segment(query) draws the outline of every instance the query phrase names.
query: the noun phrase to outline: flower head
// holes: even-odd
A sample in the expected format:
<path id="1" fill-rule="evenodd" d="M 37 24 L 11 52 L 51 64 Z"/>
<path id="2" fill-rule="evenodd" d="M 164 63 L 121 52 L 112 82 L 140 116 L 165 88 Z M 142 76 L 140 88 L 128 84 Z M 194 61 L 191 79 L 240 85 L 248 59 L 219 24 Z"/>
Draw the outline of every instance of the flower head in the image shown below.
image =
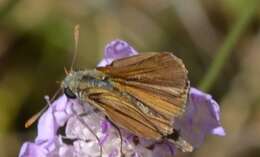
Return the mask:
<path id="1" fill-rule="evenodd" d="M 63 95 L 52 103 L 47 111 L 40 117 L 38 124 L 38 135 L 34 142 L 25 142 L 21 148 L 19 156 L 24 157 L 95 157 L 100 156 L 101 151 L 103 156 L 114 157 L 120 156 L 120 149 L 121 139 L 116 128 L 106 119 L 102 112 L 96 110 L 88 104 L 82 104 L 77 100 L 68 99 L 65 95 Z M 206 134 L 225 135 L 224 129 L 220 126 L 219 107 L 217 102 L 213 100 L 211 96 L 194 88 L 191 88 L 185 114 L 181 117 L 175 120 L 175 128 L 180 131 L 181 136 L 196 148 L 201 144 L 202 144 Z M 156 141 L 140 138 L 130 133 L 126 130 L 121 129 L 123 145 L 122 144 L 124 155 L 127 157 L 160 157 L 174 156 L 176 149 L 173 144 L 166 141 Z M 120 40 L 115 40 L 108 44 L 105 49 L 105 54 L 103 59 L 98 66 L 104 66 L 111 63 L 113 60 L 134 55 L 138 53 L 124 41 Z"/>

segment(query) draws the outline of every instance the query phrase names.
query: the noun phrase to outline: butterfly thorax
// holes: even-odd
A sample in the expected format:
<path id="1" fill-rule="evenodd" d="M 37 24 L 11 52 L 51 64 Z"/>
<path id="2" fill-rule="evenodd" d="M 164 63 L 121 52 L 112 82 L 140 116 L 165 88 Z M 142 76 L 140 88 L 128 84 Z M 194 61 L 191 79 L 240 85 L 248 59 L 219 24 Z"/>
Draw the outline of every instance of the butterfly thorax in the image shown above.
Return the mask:
<path id="1" fill-rule="evenodd" d="M 80 71 L 73 71 L 68 74 L 62 83 L 61 86 L 63 89 L 68 89 L 74 94 L 78 97 L 80 97 L 80 94 L 85 91 L 86 91 L 91 88 L 102 88 L 110 90 L 112 90 L 113 87 L 112 86 L 107 80 L 107 76 L 101 72 L 100 72 L 96 70 L 84 70 Z"/>

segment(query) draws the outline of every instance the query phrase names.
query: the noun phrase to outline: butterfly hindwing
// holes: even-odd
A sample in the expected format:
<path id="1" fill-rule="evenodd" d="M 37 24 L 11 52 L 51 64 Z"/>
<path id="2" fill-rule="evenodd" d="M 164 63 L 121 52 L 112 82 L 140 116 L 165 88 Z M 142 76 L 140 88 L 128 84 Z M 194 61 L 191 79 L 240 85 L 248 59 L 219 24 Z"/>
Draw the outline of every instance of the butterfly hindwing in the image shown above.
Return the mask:
<path id="1" fill-rule="evenodd" d="M 160 139 L 162 136 L 170 134 L 172 131 L 172 127 L 169 121 L 157 118 L 154 116 L 148 116 L 143 113 L 128 97 L 123 96 L 118 93 L 109 91 L 104 89 L 100 89 L 94 88 L 96 89 L 89 89 L 87 93 L 86 100 L 91 104 L 98 108 L 114 123 L 119 126 L 128 130 L 136 135 L 150 139 Z"/>

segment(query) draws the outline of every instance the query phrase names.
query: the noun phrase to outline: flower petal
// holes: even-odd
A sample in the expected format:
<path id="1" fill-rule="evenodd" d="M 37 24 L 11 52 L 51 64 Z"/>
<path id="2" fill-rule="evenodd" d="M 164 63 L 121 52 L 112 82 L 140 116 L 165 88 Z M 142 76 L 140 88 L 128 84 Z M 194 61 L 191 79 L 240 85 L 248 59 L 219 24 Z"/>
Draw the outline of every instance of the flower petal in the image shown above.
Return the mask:
<path id="1" fill-rule="evenodd" d="M 109 157 L 117 157 L 119 153 L 117 149 L 113 149 L 108 156 Z"/>
<path id="2" fill-rule="evenodd" d="M 163 157 L 174 156 L 175 154 L 175 150 L 176 148 L 171 144 L 165 141 L 166 142 L 164 142 L 160 144 L 156 144 L 156 145 L 153 151 L 152 157 L 156 157 L 160 156 Z"/>
<path id="3" fill-rule="evenodd" d="M 20 157 L 47 157 L 47 151 L 45 149 L 38 145 L 30 142 L 27 142 L 23 144 L 20 151 L 19 156 Z"/>
<path id="4" fill-rule="evenodd" d="M 126 42 L 118 39 L 111 42 L 106 45 L 104 53 L 104 57 L 102 61 L 97 65 L 100 66 L 105 66 L 109 64 L 114 60 L 127 57 L 132 56 L 137 54 L 137 51 Z"/>
<path id="5" fill-rule="evenodd" d="M 218 127 L 214 129 L 213 129 L 211 133 L 215 135 L 224 136 L 226 135 L 224 128 L 220 126 L 221 127 Z"/>
<path id="6" fill-rule="evenodd" d="M 212 99 L 213 98 L 209 95 L 198 90 L 192 87 L 189 94 L 189 98 L 186 111 L 183 117 L 176 119 L 175 125 L 180 131 L 180 133 L 183 137 L 185 139 L 189 142 L 195 147 L 198 147 L 204 140 L 206 134 L 210 134 L 211 133 L 217 135 L 225 135 L 224 129 L 221 127 L 219 113 L 220 115 L 219 107 L 216 101 Z"/>
<path id="7" fill-rule="evenodd" d="M 58 128 L 58 126 L 54 119 L 53 109 L 51 106 L 42 116 L 39 120 L 38 125 L 38 134 L 35 141 L 37 144 L 38 142 L 41 143 L 43 141 L 47 141 L 51 139 L 53 139 L 56 134 L 56 132 Z"/>
<path id="8" fill-rule="evenodd" d="M 40 143 L 43 141 L 47 141 L 54 138 L 56 136 L 57 128 L 63 125 L 68 118 L 70 116 L 66 114 L 65 111 L 66 106 L 68 106 L 68 100 L 66 96 L 64 95 L 60 97 L 55 101 L 51 104 L 47 111 L 43 114 L 39 120 L 38 125 L 38 135 L 35 141 L 37 142 L 35 143 Z"/>

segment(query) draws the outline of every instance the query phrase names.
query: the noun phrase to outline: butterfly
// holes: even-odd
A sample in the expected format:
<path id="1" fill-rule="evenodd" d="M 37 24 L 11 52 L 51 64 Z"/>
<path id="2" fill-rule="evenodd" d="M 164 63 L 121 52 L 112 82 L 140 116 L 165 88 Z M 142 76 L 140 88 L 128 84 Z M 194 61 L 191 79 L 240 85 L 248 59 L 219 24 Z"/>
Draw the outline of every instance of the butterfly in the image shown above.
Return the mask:
<path id="1" fill-rule="evenodd" d="M 65 71 L 67 75 L 61 83 L 61 88 L 66 96 L 71 99 L 78 99 L 84 104 L 90 104 L 104 114 L 113 125 L 118 129 L 121 140 L 121 154 L 122 152 L 122 139 L 119 127 L 123 128 L 128 131 L 139 137 L 158 141 L 163 140 L 167 140 L 175 144 L 175 146 L 185 152 L 189 152 L 193 151 L 193 146 L 182 138 L 180 131 L 176 130 L 174 120 L 181 117 L 185 111 L 190 87 L 188 76 L 188 72 L 182 60 L 169 52 L 148 52 L 112 61 L 112 63 L 106 66 L 97 68 L 90 70 L 84 70 L 74 71 L 72 67 L 75 61 L 76 55 L 73 58 L 70 72 Z M 33 123 L 43 114 L 48 107 L 48 104 L 39 112 L 33 116 L 26 122 L 25 127 L 29 127 Z M 75 55 L 77 53 L 79 34 L 79 25 L 76 25 L 74 33 L 75 45 Z M 101 149 L 100 147 L 102 157 L 102 146 Z M 59 89 L 56 93 L 60 91 Z"/>
<path id="2" fill-rule="evenodd" d="M 135 135 L 146 139 L 159 140 L 165 139 L 173 143 L 184 152 L 190 152 L 194 149 L 190 144 L 181 137 L 179 132 L 175 127 L 174 122 L 174 118 L 178 118 L 182 116 L 185 111 L 185 107 L 187 102 L 189 89 L 188 71 L 182 61 L 171 53 L 167 52 L 155 53 L 157 52 L 148 52 L 129 57 L 116 60 L 104 67 L 98 67 L 92 70 L 70 71 L 64 80 L 61 84 L 61 87 L 68 98 L 74 99 L 78 99 L 84 103 L 87 103 L 93 106 L 106 115 L 110 121 L 118 127 L 124 128 Z"/>

